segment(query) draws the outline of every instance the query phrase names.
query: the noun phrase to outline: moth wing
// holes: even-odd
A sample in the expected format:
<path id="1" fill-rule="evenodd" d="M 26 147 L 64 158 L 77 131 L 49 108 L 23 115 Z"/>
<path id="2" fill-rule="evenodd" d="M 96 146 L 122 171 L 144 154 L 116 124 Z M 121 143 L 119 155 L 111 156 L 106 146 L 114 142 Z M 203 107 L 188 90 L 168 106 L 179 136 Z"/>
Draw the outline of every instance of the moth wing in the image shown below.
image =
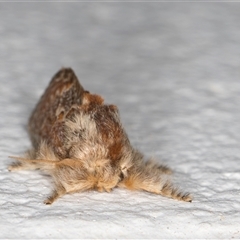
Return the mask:
<path id="1" fill-rule="evenodd" d="M 54 75 L 49 85 L 42 96 L 32 113 L 29 120 L 28 127 L 29 134 L 34 147 L 37 148 L 42 140 L 45 141 L 51 145 L 61 149 L 63 142 L 64 129 L 63 127 L 64 121 L 64 117 L 74 105 L 81 105 L 83 97 L 84 89 L 79 82 L 75 74 L 71 68 L 63 68 Z M 65 153 L 60 154 L 60 151 L 59 156 Z"/>

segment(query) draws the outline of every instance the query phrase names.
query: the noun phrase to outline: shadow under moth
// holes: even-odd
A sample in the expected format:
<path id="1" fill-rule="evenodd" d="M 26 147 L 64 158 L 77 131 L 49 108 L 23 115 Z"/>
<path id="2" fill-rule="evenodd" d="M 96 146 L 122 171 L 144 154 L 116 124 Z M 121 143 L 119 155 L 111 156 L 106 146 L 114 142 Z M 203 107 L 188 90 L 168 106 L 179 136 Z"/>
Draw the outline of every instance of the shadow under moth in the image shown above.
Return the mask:
<path id="1" fill-rule="evenodd" d="M 84 89 L 79 82 L 75 74 L 71 68 L 63 68 L 54 75 L 48 87 L 36 106 L 29 120 L 28 127 L 29 134 L 32 142 L 33 148 L 27 152 L 24 157 L 11 157 L 18 161 L 9 166 L 9 171 L 26 170 L 33 170 L 38 169 L 48 174 L 53 178 L 54 186 L 54 190 L 50 196 L 43 202 L 46 204 L 51 204 L 58 198 L 68 193 L 80 192 L 93 189 L 100 192 L 105 191 L 110 192 L 113 188 L 118 187 L 133 190 L 142 190 L 179 200 L 190 202 L 192 201 L 190 194 L 181 192 L 178 188 L 174 187 L 168 177 L 172 172 L 167 166 L 160 165 L 152 160 L 144 160 L 144 156 L 137 150 L 131 146 L 129 139 L 121 124 L 118 109 L 115 105 L 110 105 L 104 104 L 104 99 L 100 96 L 89 92 Z"/>

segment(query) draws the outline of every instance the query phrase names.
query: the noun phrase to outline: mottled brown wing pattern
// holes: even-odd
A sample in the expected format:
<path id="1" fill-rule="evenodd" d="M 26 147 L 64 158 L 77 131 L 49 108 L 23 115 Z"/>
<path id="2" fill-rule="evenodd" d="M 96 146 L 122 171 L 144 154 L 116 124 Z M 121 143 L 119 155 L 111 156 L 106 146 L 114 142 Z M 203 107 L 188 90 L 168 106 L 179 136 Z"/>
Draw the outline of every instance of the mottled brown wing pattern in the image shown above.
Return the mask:
<path id="1" fill-rule="evenodd" d="M 114 105 L 110 105 L 104 104 L 104 101 L 102 97 L 98 95 L 89 93 L 90 92 L 84 91 L 82 99 L 82 104 L 71 108 L 64 118 L 64 121 L 56 121 L 60 123 L 58 124 L 54 124 L 53 129 L 56 133 L 59 129 L 59 124 L 62 124 L 63 129 L 62 133 L 66 134 L 66 138 L 62 137 L 64 145 L 59 148 L 53 145 L 54 151 L 59 153 L 59 152 L 64 150 L 67 157 L 75 157 L 71 153 L 71 147 L 83 140 L 84 142 L 88 139 L 82 139 L 82 133 L 86 131 L 89 132 L 91 127 L 89 125 L 84 129 L 79 125 L 76 129 L 69 131 L 64 127 L 65 123 L 69 121 L 76 121 L 73 119 L 77 116 L 81 116 L 82 114 L 89 117 L 96 127 L 97 139 L 95 137 L 93 140 L 98 142 L 98 140 L 108 153 L 107 158 L 116 163 L 117 161 L 121 159 L 124 147 L 130 147 L 130 143 L 126 134 L 121 124 L 119 114 L 118 108 Z M 81 118 L 81 122 L 84 122 L 83 118 Z"/>
<path id="2" fill-rule="evenodd" d="M 94 114 L 94 119 L 96 123 L 97 128 L 100 134 L 103 141 L 107 146 L 108 150 L 108 157 L 114 162 L 120 160 L 122 156 L 124 146 L 125 147 L 129 147 L 130 143 L 126 134 L 119 120 L 119 116 L 118 109 L 115 105 L 103 105 Z"/>
<path id="3" fill-rule="evenodd" d="M 58 72 L 54 75 L 50 83 L 45 92 L 42 96 L 36 107 L 33 112 L 29 120 L 28 130 L 34 147 L 37 148 L 41 140 L 44 140 L 51 145 L 56 147 L 56 148 L 60 149 L 62 145 L 63 125 L 62 121 L 64 118 L 64 116 L 70 109 L 74 104 L 78 105 L 81 104 L 84 91 L 83 87 L 80 84 L 76 76 L 71 68 L 63 68 Z M 58 130 L 54 132 L 54 128 Z M 64 153 L 59 153 L 60 156 Z"/>

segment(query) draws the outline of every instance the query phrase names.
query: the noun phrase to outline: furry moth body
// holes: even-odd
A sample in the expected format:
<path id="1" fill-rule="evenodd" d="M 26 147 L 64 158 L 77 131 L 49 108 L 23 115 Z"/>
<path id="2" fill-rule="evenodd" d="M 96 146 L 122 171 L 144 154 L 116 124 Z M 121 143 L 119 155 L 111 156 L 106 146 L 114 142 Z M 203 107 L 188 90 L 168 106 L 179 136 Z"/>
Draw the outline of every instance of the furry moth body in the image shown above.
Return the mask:
<path id="1" fill-rule="evenodd" d="M 28 128 L 30 137 L 33 145 L 33 149 L 27 152 L 24 158 L 16 157 L 12 157 L 18 161 L 8 167 L 10 171 L 39 169 L 53 177 L 55 187 L 52 195 L 45 200 L 45 204 L 51 204 L 58 198 L 68 193 L 79 192 L 92 189 L 109 192 L 116 187 L 126 188 L 132 190 L 142 190 L 179 200 L 191 202 L 191 196 L 178 190 L 166 176 L 171 174 L 171 170 L 165 166 L 158 164 L 151 160 L 145 161 L 143 155 L 137 150 L 132 147 L 120 121 L 118 109 L 115 105 L 105 105 L 102 97 L 88 92 L 82 87 L 72 69 L 68 68 L 64 68 L 55 74 L 45 92 L 36 106 L 29 120 Z"/>

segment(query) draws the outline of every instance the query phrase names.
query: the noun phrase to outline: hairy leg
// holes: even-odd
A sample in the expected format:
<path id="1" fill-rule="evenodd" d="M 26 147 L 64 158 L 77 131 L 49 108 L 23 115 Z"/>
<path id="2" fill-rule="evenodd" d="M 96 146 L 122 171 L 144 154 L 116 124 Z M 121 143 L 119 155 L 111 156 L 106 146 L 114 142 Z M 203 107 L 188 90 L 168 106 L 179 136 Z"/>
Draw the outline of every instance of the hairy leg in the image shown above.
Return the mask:
<path id="1" fill-rule="evenodd" d="M 56 188 L 52 193 L 47 199 L 46 198 L 44 202 L 46 205 L 50 205 L 51 204 L 60 197 L 66 194 L 67 193 L 65 189 L 62 185 L 61 186 L 60 184 L 56 186 Z"/>
<path id="2" fill-rule="evenodd" d="M 150 162 L 146 162 L 148 163 L 143 163 L 142 166 L 134 167 L 130 169 L 129 168 L 128 175 L 117 185 L 120 187 L 126 188 L 132 190 L 142 190 L 150 192 L 175 199 L 183 201 L 191 202 L 192 200 L 190 194 L 181 192 L 178 188 L 174 187 L 170 180 L 166 178 L 168 177 L 164 174 L 165 170 L 165 167 L 158 166 L 157 164 L 153 164 Z"/>
<path id="3" fill-rule="evenodd" d="M 35 170 L 40 168 L 36 165 L 38 164 L 33 163 L 29 163 L 28 161 L 28 163 L 20 162 L 16 162 L 12 163 L 12 164 L 8 166 L 8 170 L 11 172 L 19 171 L 24 170 Z"/>

